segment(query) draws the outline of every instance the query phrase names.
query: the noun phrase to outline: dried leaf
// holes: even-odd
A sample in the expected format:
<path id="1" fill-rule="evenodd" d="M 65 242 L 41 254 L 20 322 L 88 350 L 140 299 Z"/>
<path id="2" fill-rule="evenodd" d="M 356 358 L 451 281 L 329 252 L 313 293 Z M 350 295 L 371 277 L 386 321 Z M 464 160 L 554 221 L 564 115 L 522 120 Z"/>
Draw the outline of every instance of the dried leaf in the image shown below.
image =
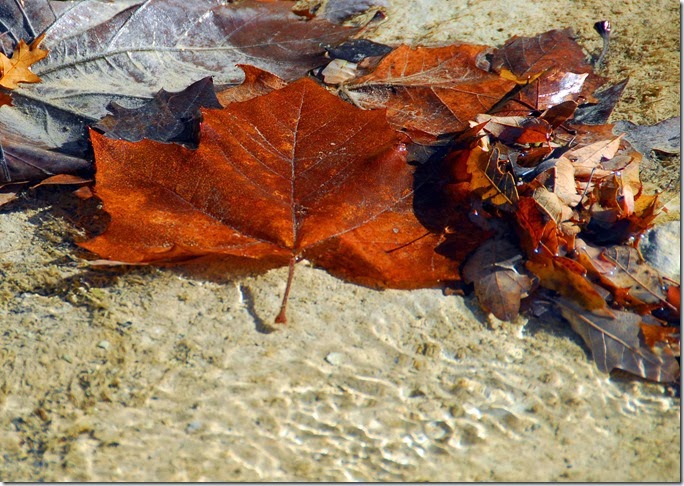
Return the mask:
<path id="1" fill-rule="evenodd" d="M 175 93 L 170 93 L 163 89 L 141 107 L 130 109 L 111 102 L 107 109 L 113 114 L 107 116 L 92 127 L 101 131 L 109 138 L 133 141 L 139 141 L 144 138 L 164 142 L 176 142 L 184 144 L 190 147 L 196 147 L 198 142 L 200 115 L 200 108 L 218 108 L 222 106 L 216 96 L 211 78 L 205 78 L 192 84 L 182 91 Z"/>
<path id="2" fill-rule="evenodd" d="M 48 51 L 44 49 L 40 49 L 39 46 L 45 36 L 43 35 L 37 38 L 29 45 L 23 40 L 20 41 L 10 59 L 0 52 L 0 86 L 7 89 L 16 89 L 20 83 L 37 83 L 42 80 L 35 74 L 30 69 L 33 65 L 48 55 Z"/>
<path id="3" fill-rule="evenodd" d="M 679 375 L 679 366 L 676 359 L 669 354 L 656 355 L 646 346 L 640 333 L 641 316 L 633 313 L 622 311 L 613 311 L 614 317 L 600 316 L 587 311 L 568 299 L 562 298 L 557 301 L 563 315 L 571 324 L 573 328 L 583 339 L 590 349 L 599 369 L 605 373 L 617 368 L 624 370 L 647 379 L 659 382 L 673 382 Z"/>
<path id="4" fill-rule="evenodd" d="M 499 239 L 493 239 L 486 242 L 469 257 L 463 269 L 463 277 L 466 283 L 474 283 L 475 291 L 479 304 L 484 311 L 493 313 L 497 318 L 507 321 L 512 321 L 518 316 L 521 299 L 527 296 L 533 284 L 532 280 L 526 273 L 522 266 L 523 256 L 519 249 L 507 240 Z"/>
<path id="5" fill-rule="evenodd" d="M 488 111 L 514 84 L 480 68 L 486 48 L 481 46 L 460 45 L 432 48 L 421 47 L 415 48 L 402 45 L 386 56 L 372 73 L 345 84 L 345 92 L 354 103 L 363 108 L 387 108 L 387 115 L 391 125 L 406 130 L 418 141 L 431 141 L 424 134 L 433 136 L 468 129 L 468 121 L 478 114 Z"/>
<path id="6" fill-rule="evenodd" d="M 575 177 L 575 169 L 573 165 L 567 157 L 563 156 L 556 161 L 555 167 L 554 192 L 563 203 L 570 207 L 576 207 L 580 202 L 582 198 L 582 194 L 578 192 Z"/>

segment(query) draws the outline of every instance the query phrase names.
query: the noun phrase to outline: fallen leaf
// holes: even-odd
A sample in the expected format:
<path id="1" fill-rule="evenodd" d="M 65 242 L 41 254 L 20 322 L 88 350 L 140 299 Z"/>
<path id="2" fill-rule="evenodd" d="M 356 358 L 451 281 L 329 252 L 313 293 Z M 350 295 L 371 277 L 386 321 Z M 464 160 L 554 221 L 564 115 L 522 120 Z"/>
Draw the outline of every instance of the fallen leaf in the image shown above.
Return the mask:
<path id="1" fill-rule="evenodd" d="M 174 142 L 181 143 L 190 147 L 196 147 L 198 142 L 200 115 L 200 108 L 218 108 L 222 106 L 215 95 L 212 79 L 209 77 L 195 82 L 182 91 L 175 93 L 170 93 L 163 89 L 158 92 L 153 98 L 140 107 L 132 109 L 121 106 L 112 101 L 107 109 L 112 113 L 92 126 L 110 138 L 132 141 L 139 141 L 144 138 L 164 142 Z"/>
<path id="2" fill-rule="evenodd" d="M 508 240 L 500 239 L 492 239 L 487 241 L 474 252 L 468 259 L 463 269 L 463 278 L 466 283 L 473 283 L 478 302 L 484 311 L 493 313 L 497 318 L 507 321 L 512 321 L 518 316 L 521 299 L 527 296 L 533 285 L 533 280 L 526 274 L 523 264 L 523 256 L 519 249 Z"/>
<path id="3" fill-rule="evenodd" d="M 92 133 L 97 169 L 95 191 L 112 219 L 105 233 L 80 245 L 104 257 L 118 261 L 159 262 L 206 255 L 231 256 L 268 261 L 270 266 L 280 266 L 304 258 L 350 280 L 372 286 L 411 288 L 437 285 L 440 281 L 458 279 L 458 263 L 433 251 L 441 235 L 431 233 L 413 214 L 415 189 L 412 168 L 405 162 L 406 150 L 403 137 L 390 128 L 382 111 L 362 111 L 344 102 L 309 79 L 302 79 L 284 88 L 245 102 L 232 103 L 222 110 L 203 110 L 199 149 L 192 151 L 179 146 L 145 140 L 135 143 L 111 140 Z M 473 225 L 466 226 L 470 243 L 462 248 L 468 252 L 481 242 Z"/>
<path id="4" fill-rule="evenodd" d="M 356 105 L 366 109 L 387 108 L 387 115 L 391 125 L 399 129 L 405 129 L 417 141 L 432 141 L 434 137 L 443 133 L 460 131 L 468 128 L 468 121 L 480 113 L 485 113 L 513 87 L 515 83 L 503 79 L 481 68 L 485 60 L 486 48 L 482 46 L 460 45 L 432 48 L 422 47 L 412 48 L 403 44 L 382 59 L 374 71 L 343 85 L 343 91 Z"/>
<path id="5" fill-rule="evenodd" d="M 76 4 L 55 21 L 46 31 L 45 47 L 50 49 L 50 57 L 34 67 L 35 72 L 43 78 L 41 84 L 23 89 L 33 98 L 82 116 L 99 119 L 107 115 L 105 107 L 112 101 L 132 107 L 136 101 L 151 97 L 162 88 L 168 91 L 180 91 L 193 82 L 211 75 L 217 85 L 240 83 L 244 75 L 236 64 L 249 64 L 270 72 L 288 81 L 304 76 L 310 69 L 326 63 L 325 48 L 340 43 L 356 32 L 357 28 L 339 26 L 318 18 L 307 21 L 292 13 L 290 1 L 262 2 L 251 0 L 227 3 L 221 0 L 149 0 L 143 3 L 117 2 L 107 6 L 97 0 L 87 0 Z"/>
<path id="6" fill-rule="evenodd" d="M 500 48 L 492 53 L 491 70 L 496 73 L 511 74 L 521 82 L 530 83 L 518 91 L 515 97 L 496 109 L 498 115 L 526 113 L 531 106 L 540 111 L 569 100 L 576 101 L 581 96 L 589 100 L 593 92 L 604 82 L 602 78 L 594 73 L 591 65 L 586 61 L 583 50 L 575 41 L 571 29 L 554 30 L 532 37 L 512 37 Z"/>
<path id="7" fill-rule="evenodd" d="M 650 126 L 638 125 L 628 121 L 620 121 L 615 124 L 614 131 L 617 135 L 623 133 L 627 141 L 645 157 L 649 157 L 652 150 L 668 154 L 679 154 L 681 149 L 681 121 L 680 117 L 673 117 Z"/>
<path id="8" fill-rule="evenodd" d="M 2 137 L 2 142 L 0 154 L 0 184 L 27 182 L 44 179 L 57 174 L 73 174 L 91 169 L 91 163 L 87 160 L 53 151 L 41 144 L 29 139 L 25 139 L 5 132 Z"/>
<path id="9" fill-rule="evenodd" d="M 239 65 L 245 75 L 244 81 L 239 85 L 220 91 L 216 95 L 220 103 L 224 106 L 234 102 L 246 101 L 271 92 L 287 85 L 286 82 L 277 76 L 253 66 L 245 65 Z"/>
<path id="10" fill-rule="evenodd" d="M 9 58 L 21 40 L 31 43 L 48 27 L 54 22 L 56 15 L 53 9 L 56 3 L 67 3 L 65 2 L 51 2 L 47 0 L 33 0 L 25 2 L 13 1 L 3 1 L 0 10 L 0 20 L 2 24 L 2 33 L 0 33 L 0 51 Z"/>
<path id="11" fill-rule="evenodd" d="M 614 317 L 600 316 L 587 311 L 568 299 L 560 298 L 557 302 L 563 315 L 571 324 L 574 330 L 579 334 L 590 349 L 599 369 L 605 373 L 618 368 L 650 380 L 658 382 L 673 382 L 679 375 L 679 366 L 675 357 L 666 354 L 656 355 L 646 346 L 640 333 L 641 316 L 633 313 L 622 311 L 613 311 Z"/>
<path id="12" fill-rule="evenodd" d="M 628 78 L 614 85 L 604 89 L 599 92 L 594 93 L 594 97 L 597 99 L 597 103 L 586 103 L 579 105 L 572 121 L 577 124 L 594 125 L 599 125 L 607 122 L 622 94 L 627 84 Z"/>
<path id="13" fill-rule="evenodd" d="M 499 159 L 499 149 L 495 146 L 490 152 L 486 152 L 479 147 L 475 147 L 471 151 L 467 161 L 467 170 L 471 174 L 470 187 L 471 192 L 479 196 L 483 202 L 488 202 L 495 206 L 505 210 L 512 211 L 519 200 L 514 178 L 511 173 L 504 169 Z"/>
<path id="14" fill-rule="evenodd" d="M 39 46 L 45 36 L 43 35 L 37 38 L 29 45 L 23 40 L 20 41 L 10 59 L 0 52 L 0 86 L 7 89 L 16 89 L 20 83 L 37 83 L 42 80 L 35 74 L 30 69 L 33 65 L 48 55 L 48 51 L 44 49 L 40 49 Z"/>
<path id="15" fill-rule="evenodd" d="M 576 262 L 568 258 L 560 257 L 545 258 L 536 260 L 529 260 L 525 263 L 527 269 L 540 279 L 540 285 L 578 303 L 585 309 L 604 316 L 613 314 L 608 308 L 604 298 L 584 275 L 585 269 Z"/>

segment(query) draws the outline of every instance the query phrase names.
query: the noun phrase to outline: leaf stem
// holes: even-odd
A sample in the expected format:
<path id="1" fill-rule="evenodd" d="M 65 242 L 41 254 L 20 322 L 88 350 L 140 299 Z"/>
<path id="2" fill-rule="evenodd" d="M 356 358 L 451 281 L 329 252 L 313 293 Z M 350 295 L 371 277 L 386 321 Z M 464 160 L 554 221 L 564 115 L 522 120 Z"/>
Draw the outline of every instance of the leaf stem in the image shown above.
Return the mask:
<path id="1" fill-rule="evenodd" d="M 294 254 L 289 261 L 288 276 L 286 286 L 281 304 L 280 310 L 278 314 L 275 319 L 275 323 L 280 324 L 287 324 L 286 309 L 287 311 L 287 303 L 293 279 L 294 272 L 296 260 L 296 256 Z"/>

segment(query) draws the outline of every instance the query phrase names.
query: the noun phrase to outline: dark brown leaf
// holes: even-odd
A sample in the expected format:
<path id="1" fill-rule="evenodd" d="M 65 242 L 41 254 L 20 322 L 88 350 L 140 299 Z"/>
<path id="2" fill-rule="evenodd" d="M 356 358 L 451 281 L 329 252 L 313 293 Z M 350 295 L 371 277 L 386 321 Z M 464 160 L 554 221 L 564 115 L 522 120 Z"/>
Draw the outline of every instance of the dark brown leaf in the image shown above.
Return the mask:
<path id="1" fill-rule="evenodd" d="M 641 317 L 634 313 L 622 311 L 613 311 L 614 317 L 600 316 L 584 309 L 569 299 L 561 298 L 557 301 L 563 315 L 571 324 L 573 328 L 583 339 L 590 349 L 599 369 L 605 373 L 618 368 L 650 380 L 660 382 L 673 382 L 679 375 L 679 366 L 675 357 L 664 353 L 660 356 L 655 354 L 645 345 L 640 327 Z"/>
<path id="2" fill-rule="evenodd" d="M 463 269 L 463 277 L 466 283 L 473 283 L 478 301 L 483 310 L 491 312 L 499 319 L 507 321 L 512 321 L 518 316 L 521 298 L 526 297 L 534 282 L 527 274 L 522 264 L 523 256 L 520 250 L 508 240 L 500 239 L 491 239 L 478 248 L 474 254 L 469 257 Z"/>
<path id="3" fill-rule="evenodd" d="M 108 109 L 112 114 L 105 117 L 93 126 L 110 138 L 131 141 L 139 141 L 145 138 L 162 142 L 176 142 L 191 147 L 196 147 L 198 142 L 200 117 L 200 108 L 218 108 L 222 106 L 215 95 L 212 79 L 207 77 L 192 84 L 182 91 L 170 93 L 163 89 L 158 92 L 153 98 L 140 107 L 132 109 L 121 106 L 114 102 L 109 104 Z"/>

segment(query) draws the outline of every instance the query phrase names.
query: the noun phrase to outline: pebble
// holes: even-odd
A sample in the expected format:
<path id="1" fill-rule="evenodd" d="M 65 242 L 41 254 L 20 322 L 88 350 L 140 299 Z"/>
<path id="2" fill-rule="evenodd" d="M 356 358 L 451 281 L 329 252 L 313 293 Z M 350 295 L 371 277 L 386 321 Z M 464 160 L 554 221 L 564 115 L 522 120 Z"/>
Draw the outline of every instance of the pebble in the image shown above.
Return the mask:
<path id="1" fill-rule="evenodd" d="M 331 352 L 324 358 L 326 362 L 334 366 L 339 366 L 343 364 L 347 361 L 347 357 L 344 353 L 336 352 Z"/>
<path id="2" fill-rule="evenodd" d="M 667 223 L 657 226 L 647 233 L 642 238 L 640 244 L 640 249 L 646 261 L 664 275 L 677 281 L 680 280 L 681 263 L 680 248 L 680 241 L 681 221 L 672 221 Z"/>
<path id="3" fill-rule="evenodd" d="M 101 340 L 97 345 L 97 347 L 107 350 L 110 346 L 110 345 L 109 341 L 105 340 Z"/>

